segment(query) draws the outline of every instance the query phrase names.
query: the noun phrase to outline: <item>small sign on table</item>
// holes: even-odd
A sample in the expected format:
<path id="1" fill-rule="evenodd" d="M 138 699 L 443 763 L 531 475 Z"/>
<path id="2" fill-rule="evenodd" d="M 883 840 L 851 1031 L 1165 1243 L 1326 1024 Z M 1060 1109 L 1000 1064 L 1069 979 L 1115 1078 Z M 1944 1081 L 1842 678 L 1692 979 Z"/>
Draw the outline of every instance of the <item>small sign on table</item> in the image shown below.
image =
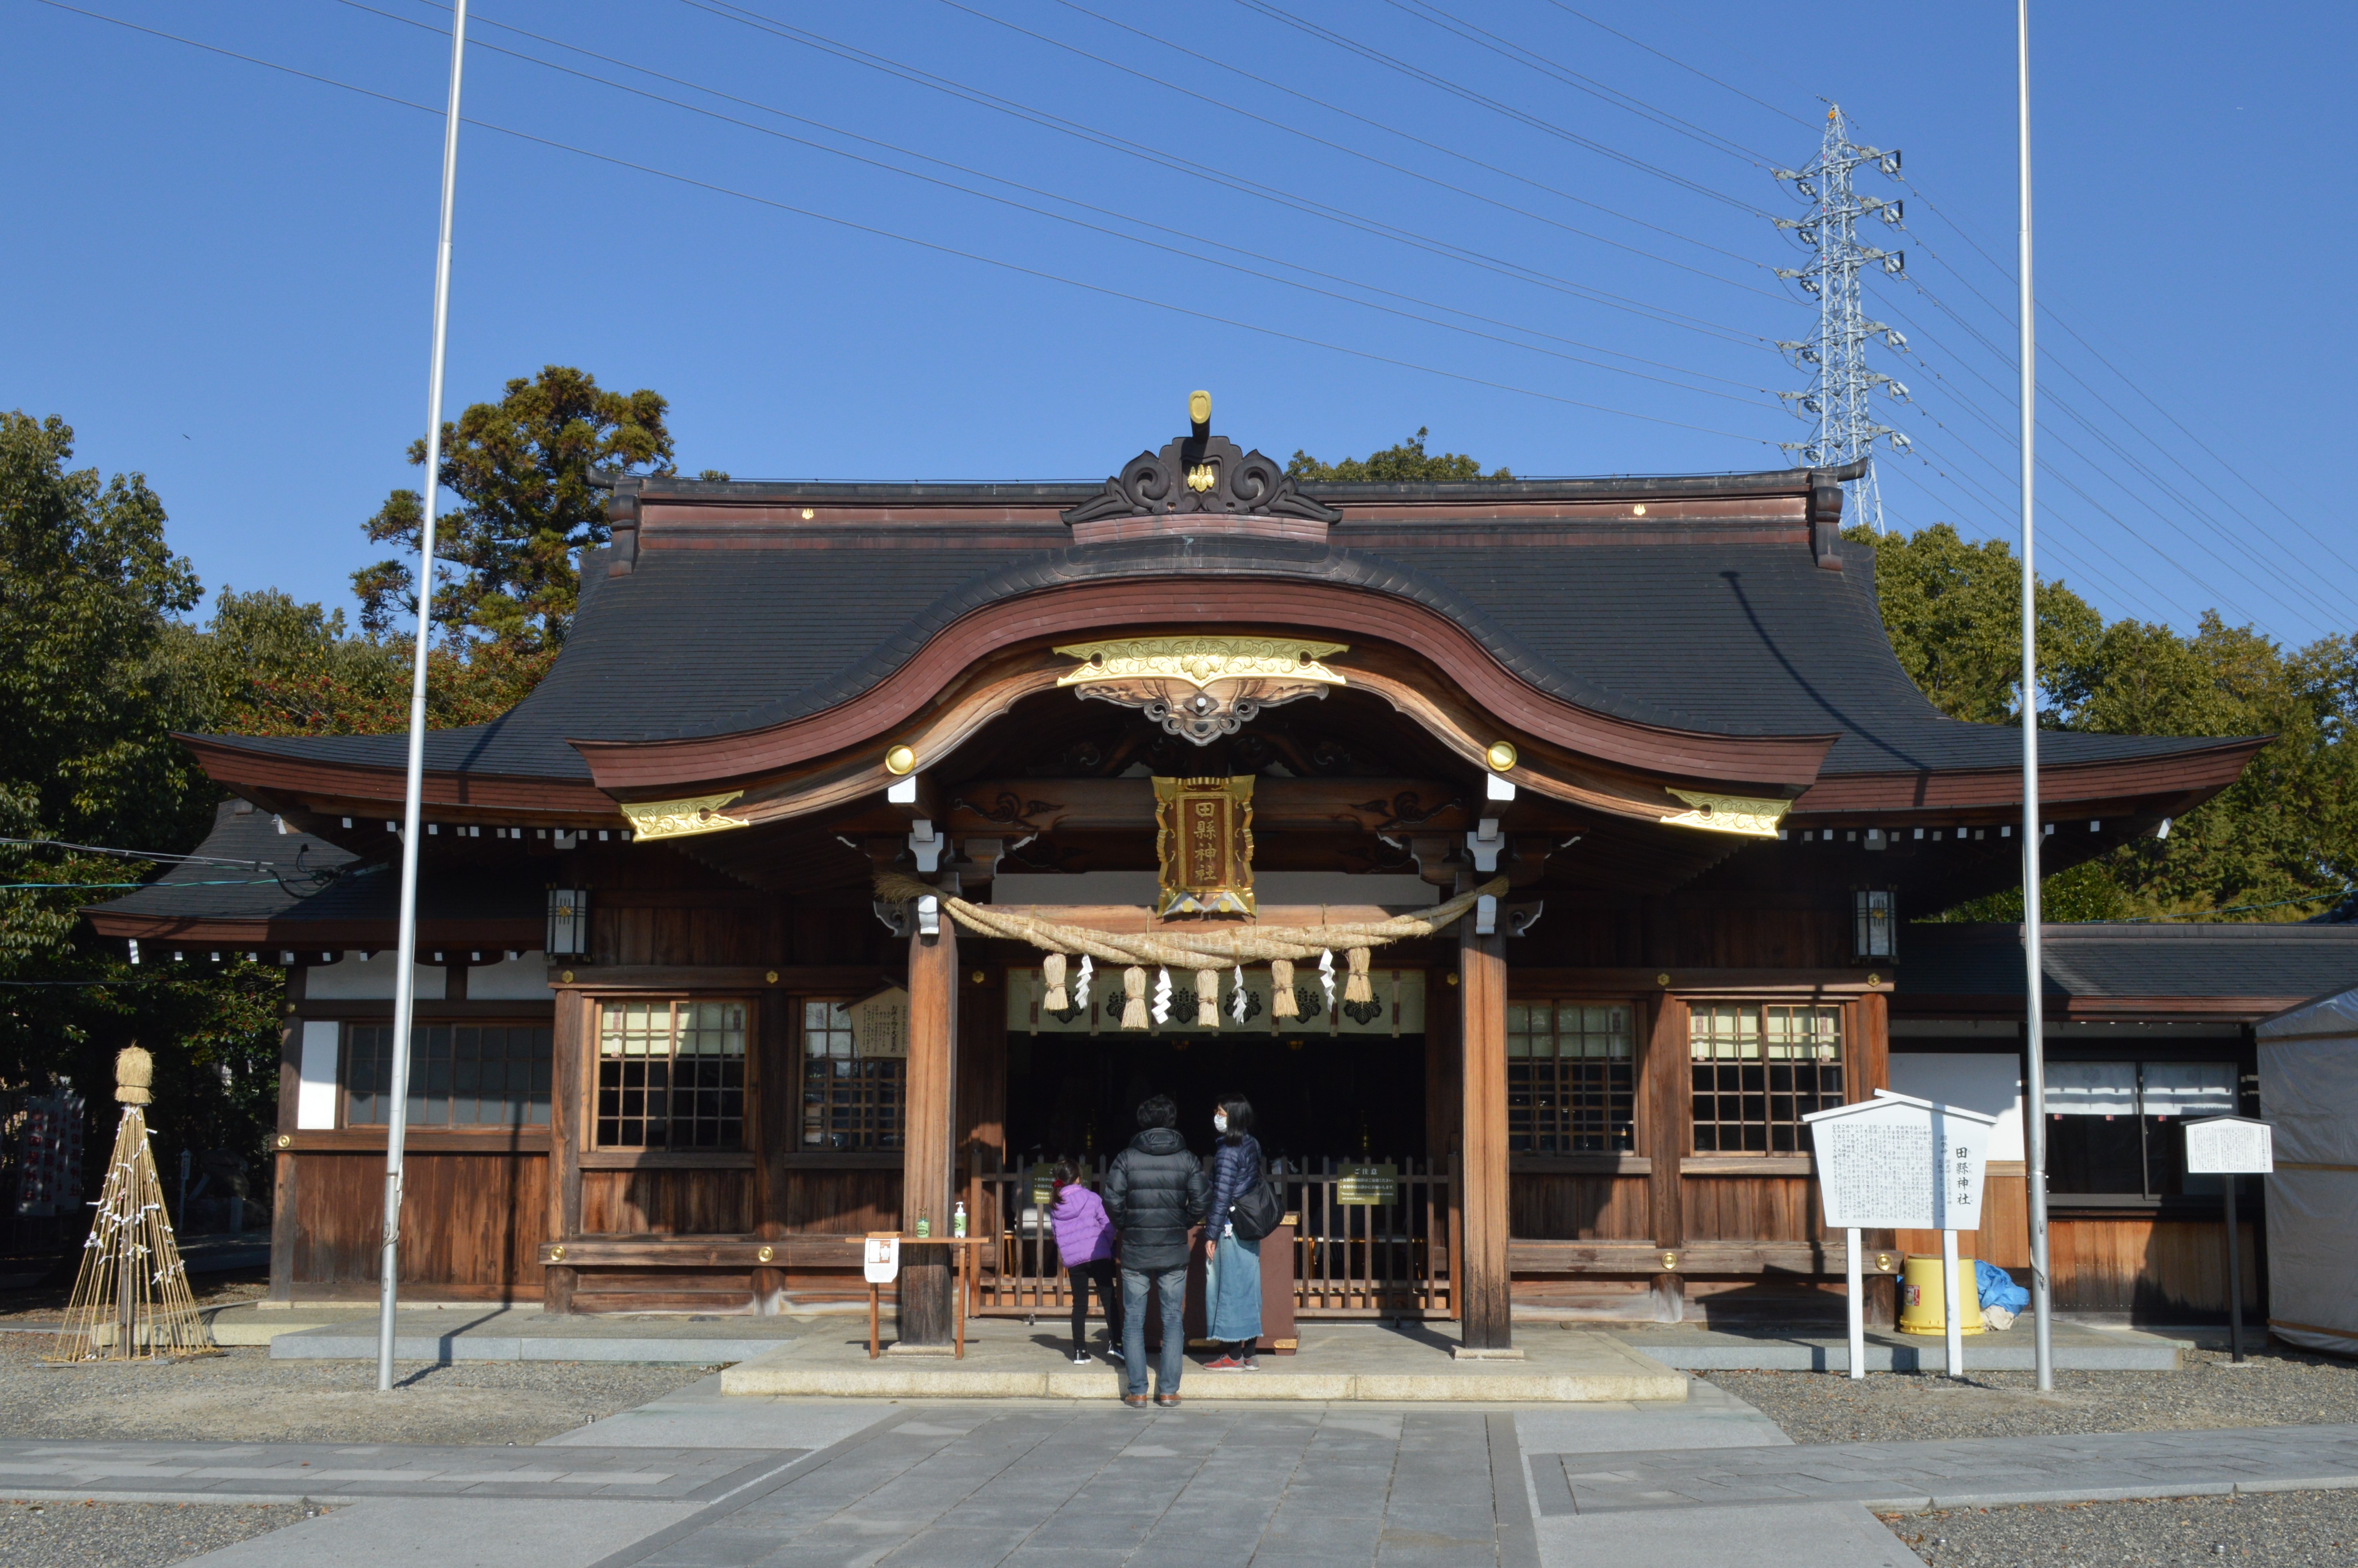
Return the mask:
<path id="1" fill-rule="evenodd" d="M 1947 1374 L 1962 1379 L 1962 1310 L 1956 1232 L 1978 1230 L 1988 1148 L 1996 1117 L 1877 1088 L 1874 1098 L 1809 1114 L 1802 1119 L 1811 1128 L 1825 1226 L 1845 1230 L 1850 1378 L 1865 1378 L 1865 1349 L 1860 1232 L 1864 1229 L 1939 1229 L 1942 1238 Z"/>
<path id="2" fill-rule="evenodd" d="M 2254 1119 L 2230 1115 L 2189 1121 L 2183 1125 L 2187 1175 L 2213 1174 L 2223 1177 L 2232 1361 L 2243 1364 L 2242 1301 L 2235 1178 L 2243 1174 L 2263 1174 L 2274 1172 L 2272 1124 Z"/>

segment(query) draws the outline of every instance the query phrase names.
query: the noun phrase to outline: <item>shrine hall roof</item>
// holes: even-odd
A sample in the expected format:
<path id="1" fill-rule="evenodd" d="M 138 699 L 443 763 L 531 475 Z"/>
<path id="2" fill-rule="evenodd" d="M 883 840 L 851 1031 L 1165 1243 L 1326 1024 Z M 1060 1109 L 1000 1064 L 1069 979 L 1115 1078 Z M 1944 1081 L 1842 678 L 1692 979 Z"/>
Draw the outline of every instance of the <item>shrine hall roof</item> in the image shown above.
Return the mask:
<path id="1" fill-rule="evenodd" d="M 1245 579 L 1333 585 L 1416 602 L 1461 625 L 1521 681 L 1561 701 L 1638 723 L 1725 736 L 1837 736 L 1823 775 L 2010 768 L 2020 759 L 2017 730 L 1946 719 L 1928 703 L 1897 661 L 1877 612 L 1873 551 L 1844 542 L 1839 570 L 1822 566 L 1811 545 L 1806 475 L 1785 472 L 1669 481 L 1535 481 L 1322 487 L 1343 518 L 1305 539 L 1205 527 L 1081 544 L 1057 513 L 1093 493 L 1072 486 L 797 486 L 648 481 L 648 519 L 584 561 L 582 601 L 563 653 L 538 688 L 497 721 L 431 734 L 427 766 L 436 772 L 587 781 L 590 772 L 570 740 L 633 741 L 736 732 L 824 711 L 875 687 L 961 616 L 985 605 L 1079 582 Z M 241 751 L 365 768 L 399 769 L 405 742 L 396 736 L 221 740 Z M 2054 733 L 2041 741 L 2050 764 L 2162 756 L 2217 744 L 2167 738 Z M 1682 506 L 1712 511 L 1649 529 L 1599 512 L 1607 502 L 1652 496 L 1657 515 Z"/>

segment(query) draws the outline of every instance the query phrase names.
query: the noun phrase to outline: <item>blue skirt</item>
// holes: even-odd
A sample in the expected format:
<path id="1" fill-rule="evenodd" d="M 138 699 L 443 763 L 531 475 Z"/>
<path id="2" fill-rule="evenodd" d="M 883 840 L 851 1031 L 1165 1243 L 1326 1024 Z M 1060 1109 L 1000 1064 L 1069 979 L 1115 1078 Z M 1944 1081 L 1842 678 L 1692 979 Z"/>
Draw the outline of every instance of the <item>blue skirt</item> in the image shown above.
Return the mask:
<path id="1" fill-rule="evenodd" d="M 1208 1337 L 1217 1340 L 1251 1343 L 1261 1336 L 1261 1284 L 1258 1241 L 1244 1241 L 1231 1235 L 1220 1237 L 1207 1263 L 1205 1289 Z"/>

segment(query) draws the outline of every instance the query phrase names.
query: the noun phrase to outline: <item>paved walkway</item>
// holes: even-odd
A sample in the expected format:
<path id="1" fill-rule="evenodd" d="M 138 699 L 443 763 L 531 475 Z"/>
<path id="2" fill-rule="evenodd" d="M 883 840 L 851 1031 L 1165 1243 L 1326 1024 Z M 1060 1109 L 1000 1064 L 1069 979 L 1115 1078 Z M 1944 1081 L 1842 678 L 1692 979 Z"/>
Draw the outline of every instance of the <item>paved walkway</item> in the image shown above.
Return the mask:
<path id="1" fill-rule="evenodd" d="M 11 1497 L 60 1496 L 223 1502 L 275 1502 L 301 1498 L 333 1503 L 384 1497 L 583 1498 L 707 1501 L 763 1473 L 781 1472 L 805 1451 L 641 1447 L 450 1446 L 447 1445 L 174 1443 L 0 1442 L 0 1486 Z"/>
<path id="2" fill-rule="evenodd" d="M 1681 1401 L 1444 1408 L 1364 1403 L 1186 1406 L 1141 1411 L 1062 1400 L 912 1403 L 722 1396 L 717 1377 L 536 1446 L 0 1443 L 0 1495 L 171 1500 L 346 1499 L 332 1513 L 201 1558 L 207 1568 L 1585 1568 L 1624 1561 L 1680 1568 L 1921 1568 L 1910 1552 L 1864 1507 L 1899 1508 L 2358 1486 L 2358 1425 L 1946 1443 L 1796 1446 L 1752 1406 L 1705 1382 Z"/>
<path id="3" fill-rule="evenodd" d="M 1542 1515 L 1802 1502 L 1855 1502 L 1882 1511 L 2358 1487 L 2358 1424 L 1908 1443 L 1857 1444 L 1705 1450 L 1531 1454 L 1535 1493 Z"/>

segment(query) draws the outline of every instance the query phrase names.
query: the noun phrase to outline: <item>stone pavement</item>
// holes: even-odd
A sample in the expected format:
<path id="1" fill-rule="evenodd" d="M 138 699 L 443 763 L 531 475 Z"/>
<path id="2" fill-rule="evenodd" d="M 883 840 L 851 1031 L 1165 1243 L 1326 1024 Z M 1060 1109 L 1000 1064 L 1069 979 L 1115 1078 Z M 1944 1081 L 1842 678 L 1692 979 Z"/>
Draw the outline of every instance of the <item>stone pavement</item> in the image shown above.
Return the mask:
<path id="1" fill-rule="evenodd" d="M 1793 1503 L 1854 1502 L 1882 1511 L 2358 1487 L 2358 1423 L 2186 1432 L 2111 1433 L 1933 1442 L 1796 1445 L 1742 1449 L 1531 1454 L 1534 1490 L 1541 1515 Z"/>
<path id="2" fill-rule="evenodd" d="M 1669 1367 L 1693 1371 L 1735 1370 L 1849 1371 L 1849 1353 L 1846 1334 L 1794 1334 L 1775 1329 L 1711 1329 L 1700 1324 L 1649 1325 L 1620 1326 L 1590 1324 L 1621 1344 Z M 2105 1327 L 2058 1318 L 2051 1326 L 2054 1366 L 2064 1370 L 2179 1370 L 2182 1340 L 2125 1327 Z M 1945 1339 L 1871 1328 L 1866 1336 L 1864 1364 L 1868 1372 L 1948 1372 Z M 1967 1374 L 1997 1370 L 2030 1370 L 2036 1361 L 2031 1324 L 2025 1316 L 2011 1330 L 1964 1336 L 1961 1357 Z M 1536 1325 L 1517 1323 L 1518 1344 L 1536 1338 Z"/>
<path id="3" fill-rule="evenodd" d="M 761 1474 L 781 1471 L 804 1455 L 799 1450 L 570 1446 L 555 1453 L 544 1446 L 189 1443 L 185 1442 L 0 1442 L 0 1485 L 12 1498 L 234 1502 L 342 1502 L 382 1497 L 561 1498 L 707 1501 Z"/>
<path id="4" fill-rule="evenodd" d="M 333 1512 L 200 1558 L 209 1568 L 1584 1568 L 1629 1560 L 1668 1568 L 1917 1568 L 1914 1555 L 1861 1504 L 1892 1508 L 2358 1485 L 2358 1425 L 1949 1443 L 1794 1446 L 1763 1414 L 1722 1389 L 1697 1382 L 1685 1400 L 1489 1406 L 1196 1403 L 1195 1375 L 1177 1411 L 1027 1400 L 910 1403 L 723 1395 L 716 1375 L 632 1411 L 528 1447 L 0 1443 L 0 1494 L 220 1501 L 234 1497 L 349 1498 Z"/>
<path id="5" fill-rule="evenodd" d="M 1256 1373 L 1186 1375 L 1184 1387 L 1189 1399 L 1224 1401 L 1304 1401 L 1573 1402 L 1684 1400 L 1692 1379 L 1602 1334 L 1550 1330 L 1523 1336 L 1519 1359 L 1455 1360 L 1458 1331 L 1453 1324 L 1303 1324 L 1298 1354 L 1262 1354 Z M 864 1326 L 839 1323 L 809 1333 L 721 1373 L 726 1394 L 914 1400 L 1023 1398 L 1110 1403 L 1119 1396 L 1121 1374 L 1100 1355 L 1087 1367 L 1070 1363 L 1068 1336 L 1045 1325 L 1034 1327 L 1007 1319 L 970 1324 L 965 1357 L 868 1354 Z"/>

